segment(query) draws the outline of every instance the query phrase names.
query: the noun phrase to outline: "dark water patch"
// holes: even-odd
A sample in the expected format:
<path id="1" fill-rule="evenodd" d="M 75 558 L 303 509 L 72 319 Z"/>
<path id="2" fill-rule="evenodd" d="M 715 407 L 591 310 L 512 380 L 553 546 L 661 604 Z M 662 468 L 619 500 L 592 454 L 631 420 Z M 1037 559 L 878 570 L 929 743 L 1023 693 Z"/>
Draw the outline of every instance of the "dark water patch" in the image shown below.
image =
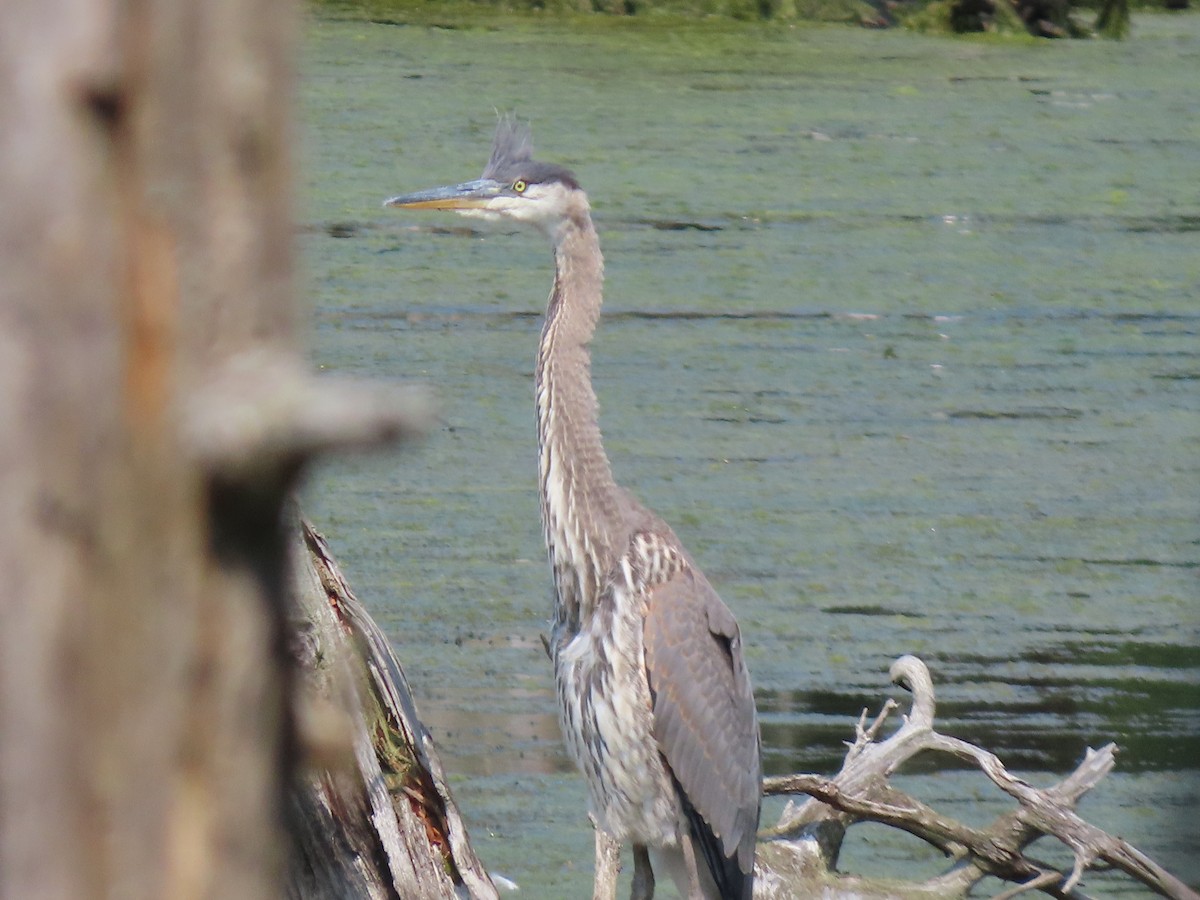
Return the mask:
<path id="1" fill-rule="evenodd" d="M 875 605 L 852 605 L 848 606 L 834 606 L 823 608 L 824 613 L 835 615 L 888 616 L 886 617 L 896 616 L 906 618 L 920 619 L 925 618 L 924 614 L 912 611 Z"/>
<path id="2" fill-rule="evenodd" d="M 1078 419 L 1083 417 L 1084 413 L 1080 410 L 1063 407 L 1034 407 L 1017 410 L 998 410 L 966 409 L 954 410 L 946 413 L 947 417 L 951 419 L 1016 420 L 1037 420 Z"/>
<path id="3" fill-rule="evenodd" d="M 839 768 L 846 751 L 846 742 L 854 739 L 854 723 L 863 709 L 871 710 L 870 716 L 878 710 L 881 700 L 878 694 L 815 690 L 780 691 L 767 689 L 755 691 L 764 748 L 764 768 L 768 774 L 787 774 L 793 772 L 832 772 Z"/>
<path id="4" fill-rule="evenodd" d="M 1002 758 L 1049 770 L 1065 771 L 1087 747 L 1114 740 L 1124 751 L 1121 766 L 1126 771 L 1164 771 L 1200 768 L 1200 675 L 1194 648 L 1109 642 L 1108 652 L 1096 651 L 1083 641 L 1025 651 L 1016 659 L 978 659 L 968 668 L 962 668 L 963 660 L 941 666 L 938 713 L 939 729 L 997 751 Z"/>
<path id="5" fill-rule="evenodd" d="M 1122 137 L 1109 135 L 1089 138 L 1094 143 L 1111 146 L 1145 146 L 1168 147 L 1186 146 L 1191 147 L 1197 146 L 1197 141 L 1186 138 L 1180 138 L 1153 136 L 1135 137 Z"/>
<path id="6" fill-rule="evenodd" d="M 977 362 L 971 367 L 978 371 L 990 373 L 1026 372 L 1055 373 L 1086 368 L 1086 363 L 1076 360 L 1049 359 L 1040 361 L 991 363 L 985 362 Z M 1074 392 L 1080 389 L 1069 385 L 1054 384 L 1046 386 L 1047 390 Z"/>
<path id="7" fill-rule="evenodd" d="M 784 714 L 827 715 L 842 718 L 844 730 L 853 720 L 844 718 L 848 715 L 856 717 L 862 709 L 878 707 L 881 702 L 878 692 L 872 694 L 865 691 L 849 691 L 814 688 L 797 690 L 761 689 L 755 692 L 759 711 L 765 714 L 780 713 Z"/>
<path id="8" fill-rule="evenodd" d="M 544 313 L 539 309 L 518 309 L 510 310 L 465 306 L 438 306 L 424 305 L 418 310 L 397 311 L 393 309 L 367 308 L 351 311 L 343 309 L 318 311 L 318 315 L 334 316 L 340 321 L 348 321 L 350 317 L 372 322 L 405 321 L 418 317 L 428 321 L 435 321 L 440 318 L 453 318 L 457 321 L 472 319 L 484 326 L 499 321 L 517 321 L 540 320 Z M 661 310 L 635 310 L 606 310 L 602 317 L 604 322 L 621 322 L 634 321 L 670 324 L 684 322 L 794 321 L 827 319 L 834 318 L 835 314 L 823 311 L 809 311 L 755 310 L 743 311 Z"/>
<path id="9" fill-rule="evenodd" d="M 1200 314 L 1179 314 L 1165 315 L 1161 313 L 1156 313 L 1136 311 L 1120 311 L 1111 314 L 1111 318 L 1114 322 L 1123 323 L 1138 323 L 1172 321 L 1193 321 L 1200 320 Z"/>
<path id="10" fill-rule="evenodd" d="M 826 211 L 743 210 L 727 213 L 726 224 L 722 226 L 712 222 L 715 227 L 764 228 L 806 226 L 816 224 L 836 230 L 856 230 L 888 225 L 919 225 L 943 229 L 950 225 L 968 228 L 970 232 L 1035 228 L 1081 230 L 1088 232 L 1147 234 L 1186 234 L 1200 231 L 1200 215 L 1190 213 L 1171 215 L 1075 215 L 1060 213 L 1043 214 L 982 212 L 965 214 L 885 212 L 881 211 L 846 213 Z M 848 139 L 843 136 L 831 139 Z"/>
<path id="11" fill-rule="evenodd" d="M 751 415 L 740 416 L 730 415 L 722 416 L 711 415 L 700 417 L 701 421 L 720 423 L 751 424 L 762 424 L 777 425 L 786 423 L 791 420 L 780 417 L 771 416 Z"/>
<path id="12" fill-rule="evenodd" d="M 1200 371 L 1192 371 L 1190 372 L 1166 373 L 1156 373 L 1151 376 L 1153 379 L 1169 381 L 1189 381 L 1200 380 Z"/>
<path id="13" fill-rule="evenodd" d="M 1200 681 L 1200 647 L 1160 643 L 1131 641 L 1109 642 L 1090 640 L 1086 641 L 1072 641 L 1061 644 L 1031 649 L 1022 654 L 1022 658 L 1036 663 L 1051 665 L 1063 664 L 1068 665 L 1129 666 L 1174 669 L 1196 669 L 1195 674 Z"/>
<path id="14" fill-rule="evenodd" d="M 1085 712 L 1110 713 L 1123 704 L 1135 699 L 1137 705 L 1126 710 L 1129 714 L 1147 715 L 1189 711 L 1200 712 L 1200 672 L 1186 671 L 1174 672 L 1160 668 L 1123 667 L 1119 668 L 1063 664 L 1056 671 L 1037 664 L 1029 672 L 1013 666 L 1001 666 L 990 672 L 963 673 L 945 679 L 946 684 L 971 685 L 1004 685 L 1010 688 L 1032 688 L 1028 700 L 1003 702 L 988 705 L 989 714 L 1003 713 L 1028 716 L 1033 714 L 1078 715 Z"/>
<path id="15" fill-rule="evenodd" d="M 452 226 L 436 224 L 432 225 L 419 225 L 391 226 L 381 230 L 404 232 L 440 236 L 446 236 L 477 239 L 500 233 L 504 233 L 488 229 L 482 229 L 464 225 Z M 392 253 L 401 250 L 402 246 L 392 246 L 379 249 L 377 253 L 381 254 Z"/>
<path id="16" fill-rule="evenodd" d="M 434 13 L 431 19 L 417 23 L 413 21 L 388 17 L 371 17 L 364 20 L 372 25 L 405 29 L 418 28 L 434 32 L 441 32 L 452 33 L 461 31 L 470 32 L 495 32 L 500 30 L 500 26 L 485 22 L 468 20 L 460 22 L 443 18 Z"/>
<path id="17" fill-rule="evenodd" d="M 777 569 L 769 569 L 749 564 L 742 565 L 706 566 L 705 571 L 715 580 L 726 582 L 739 581 L 761 583 L 774 580 L 779 580 L 785 583 L 793 583 L 808 573 L 801 569 L 793 569 L 782 573 Z"/>
<path id="18" fill-rule="evenodd" d="M 769 776 L 799 773 L 813 773 L 832 774 L 840 768 L 844 760 L 848 741 L 854 740 L 854 733 L 844 720 L 810 721 L 802 723 L 779 722 L 763 716 L 760 709 L 760 726 L 763 743 L 763 773 Z"/>
<path id="19" fill-rule="evenodd" d="M 344 219 L 327 221 L 301 223 L 296 226 L 295 233 L 302 235 L 313 235 L 322 234 L 332 237 L 341 238 L 357 236 L 367 231 L 378 230 L 378 223 L 365 221 Z"/>
<path id="20" fill-rule="evenodd" d="M 475 329 L 522 326 L 521 331 L 533 329 L 524 327 L 532 320 L 540 319 L 540 313 L 525 311 L 503 311 L 461 307 L 423 307 L 414 310 L 342 309 L 333 317 L 340 329 L 373 332 L 403 332 L 442 331 L 448 328 L 466 327 Z M 318 318 L 323 318 L 322 314 L 318 313 Z"/>
<path id="21" fill-rule="evenodd" d="M 730 310 L 690 310 L 610 309 L 602 314 L 603 322 L 645 322 L 671 324 L 683 322 L 800 321 L 824 320 L 838 318 L 839 314 L 821 310 L 791 310 L 765 309 L 738 311 Z M 401 311 L 379 308 L 358 310 L 351 314 L 358 318 L 371 321 L 406 320 L 416 315 L 432 320 L 439 318 L 474 319 L 484 324 L 507 320 L 523 321 L 542 318 L 543 312 L 539 309 L 516 309 L 510 310 L 465 306 L 425 306 L 418 310 Z M 340 321 L 348 315 L 346 310 L 340 309 L 335 312 Z"/>
<path id="22" fill-rule="evenodd" d="M 1043 320 L 1055 323 L 1078 320 L 1083 321 L 1089 320 L 1122 324 L 1164 323 L 1179 322 L 1200 322 L 1200 312 L 1168 311 L 1150 311 L 1108 310 L 1077 308 L 995 311 L 987 317 L 1005 321 L 1015 319 Z"/>
<path id="23" fill-rule="evenodd" d="M 980 554 L 975 557 L 981 560 L 1033 563 L 1044 565 L 1082 564 L 1096 566 L 1164 568 L 1192 569 L 1200 567 L 1200 561 L 1185 561 L 1165 560 L 1142 557 L 1120 558 L 1049 556 L 1035 555 L 1031 556 Z"/>
<path id="24" fill-rule="evenodd" d="M 1033 660 L 1028 654 L 1041 653 L 1049 641 L 1054 641 L 1053 647 L 1069 647 L 1091 645 L 1104 646 L 1135 638 L 1143 629 L 1095 627 L 1085 619 L 1067 622 L 1051 622 L 1029 627 L 1028 634 L 1040 642 L 1037 647 L 1024 647 L 1018 653 L 1004 655 L 965 651 L 956 652 L 953 656 L 931 656 L 928 661 L 933 669 L 935 683 L 949 677 L 954 670 L 966 667 L 983 668 Z M 1156 642 L 1149 642 L 1147 646 L 1158 646 Z"/>
<path id="25" fill-rule="evenodd" d="M 1047 438 L 1044 443 L 1051 446 L 1061 446 L 1091 450 L 1115 446 L 1117 442 L 1112 439 L 1091 439 L 1069 438 Z"/>
<path id="26" fill-rule="evenodd" d="M 317 316 L 335 319 L 341 327 L 372 329 L 389 326 L 409 330 L 420 327 L 432 329 L 461 325 L 471 328 L 491 328 L 501 325 L 516 325 L 527 331 L 541 321 L 543 314 L 540 310 L 528 309 L 510 310 L 462 306 L 437 306 L 425 305 L 417 309 L 402 310 L 388 309 L 340 309 L 333 313 L 318 310 Z M 645 311 L 634 310 L 605 313 L 604 320 L 613 322 L 637 321 L 668 326 L 675 322 L 763 321 L 828 318 L 826 313 L 777 313 L 769 312 L 748 314 L 719 312 L 669 311 Z M 814 351 L 822 349 L 816 346 L 805 348 L 791 345 L 776 347 L 756 342 L 755 349 L 766 350 L 776 349 L 794 351 L 808 349 Z M 738 344 L 727 344 L 726 348 L 738 348 Z"/>
<path id="27" fill-rule="evenodd" d="M 769 398 L 795 398 L 799 392 L 777 388 L 758 388 L 750 390 L 741 390 L 716 386 L 706 386 L 701 388 L 700 393 L 707 395 L 728 396 L 742 397 L 747 396 L 758 399 Z"/>
<path id="28" fill-rule="evenodd" d="M 952 83 L 995 82 L 1018 82 L 1019 80 L 1034 81 L 1040 81 L 1045 79 L 1031 77 L 1024 79 L 1011 75 L 951 75 L 947 80 Z"/>
<path id="29" fill-rule="evenodd" d="M 316 235 L 321 234 L 337 239 L 372 237 L 382 234 L 415 234 L 444 235 L 475 238 L 506 233 L 502 230 L 477 228 L 467 225 L 448 225 L 444 223 L 410 223 L 390 218 L 385 220 L 367 220 L 345 219 L 307 223 L 297 226 L 296 233 L 303 235 Z M 376 251 L 380 253 L 396 252 L 400 247 L 386 247 Z"/>
<path id="30" fill-rule="evenodd" d="M 664 231 L 686 231 L 715 232 L 725 230 L 723 225 L 693 221 L 671 220 L 646 220 L 643 222 L 655 230 Z"/>
<path id="31" fill-rule="evenodd" d="M 1087 751 L 1111 742 L 1117 744 L 1120 770 L 1125 773 L 1159 772 L 1195 769 L 1200 749 L 1200 739 L 1185 732 L 1156 733 L 1140 727 L 1126 732 L 1111 733 L 1103 729 L 1098 721 L 1076 732 L 1054 732 L 1037 721 L 1024 726 L 1014 723 L 999 722 L 989 725 L 964 719 L 940 724 L 939 730 L 992 751 L 1011 769 L 1051 773 L 1056 777 L 1064 776 L 1082 761 Z M 905 767 L 906 772 L 930 774 L 949 769 L 970 768 L 967 764 L 945 756 L 928 755 Z"/>
<path id="32" fill-rule="evenodd" d="M 1194 719 L 1148 713 L 1135 716 L 1114 724 L 1108 708 L 1077 708 L 1067 696 L 1030 704 L 989 704 L 985 707 L 940 701 L 934 725 L 940 732 L 991 750 L 1010 768 L 1065 775 L 1081 761 L 1087 750 L 1114 741 L 1120 750 L 1120 770 L 1127 772 L 1174 771 L 1200 769 L 1200 736 L 1196 736 Z M 844 706 L 829 714 L 814 710 L 788 714 L 773 711 L 763 697 L 759 699 L 760 722 L 764 741 L 764 765 L 769 775 L 801 771 L 833 772 L 842 765 L 848 741 L 853 740 L 853 711 L 849 715 Z M 906 773 L 932 773 L 973 768 L 969 763 L 946 755 L 927 754 L 905 765 Z M 899 726 L 901 710 L 895 711 L 881 734 L 885 738 Z M 878 698 L 860 708 L 868 709 L 868 722 L 879 710 Z"/>
<path id="33" fill-rule="evenodd" d="M 1130 673 L 1127 677 L 1095 678 L 1080 679 L 1077 672 L 1073 681 L 1063 674 L 1029 675 L 1008 675 L 1002 681 L 1007 687 L 1033 688 L 1038 697 L 1037 709 L 1054 715 L 1075 718 L 1091 715 L 1098 721 L 1156 723 L 1159 731 L 1182 733 L 1193 728 L 1200 711 L 1196 708 L 1200 699 L 1200 684 L 1194 678 L 1187 681 L 1155 679 L 1144 673 Z M 1009 715 L 1017 715 L 1016 711 L 1010 710 Z"/>
<path id="34" fill-rule="evenodd" d="M 1005 766 L 1011 770 L 1039 771 L 1065 775 L 1081 760 L 1087 749 L 1086 742 L 1068 737 L 1056 737 L 1033 728 L 1022 734 L 1018 728 L 996 730 L 965 727 L 965 723 L 956 723 L 956 727 L 937 726 L 941 732 L 987 749 L 1001 759 Z M 905 774 L 935 774 L 941 772 L 971 770 L 975 768 L 968 762 L 949 755 L 928 753 L 906 762 L 902 769 Z M 1037 745 L 1026 739 L 1036 737 Z"/>
<path id="35" fill-rule="evenodd" d="M 1176 234 L 1200 232 L 1200 215 L 1181 215 L 1172 216 L 1140 217 L 1124 220 L 1122 230 L 1132 233 L 1149 233 Z"/>
<path id="36" fill-rule="evenodd" d="M 733 92 L 747 92 L 758 89 L 745 83 L 723 82 L 710 81 L 708 82 L 693 82 L 689 85 L 690 89 L 699 92 L 720 92 L 724 93 Z"/>
<path id="37" fill-rule="evenodd" d="M 1184 350 L 1137 350 L 1127 347 L 1107 348 L 1095 350 L 1088 350 L 1076 348 L 1068 351 L 1070 355 L 1096 359 L 1118 358 L 1135 359 L 1182 359 L 1189 360 L 1200 357 L 1200 351 Z"/>
<path id="38" fill-rule="evenodd" d="M 1135 715 L 1115 724 L 1110 720 L 1107 709 L 1073 713 L 1065 723 L 1060 717 L 1031 717 L 1025 721 L 1015 718 L 1017 713 L 1005 710 L 1005 718 L 987 718 L 977 715 L 943 716 L 938 729 L 994 751 L 1008 766 L 1065 774 L 1083 758 L 1087 750 L 1113 741 L 1120 749 L 1119 766 L 1123 772 L 1140 772 L 1197 770 L 1200 766 L 1200 738 L 1195 733 L 1195 722 L 1154 715 Z M 939 766 L 931 764 L 928 771 L 937 771 Z"/>
<path id="39" fill-rule="evenodd" d="M 702 310 L 634 310 L 607 311 L 602 318 L 607 321 L 652 321 L 667 322 L 700 321 L 786 321 L 831 319 L 834 314 L 824 310 L 792 310 L 764 309 L 737 311 L 729 310 L 706 311 Z"/>

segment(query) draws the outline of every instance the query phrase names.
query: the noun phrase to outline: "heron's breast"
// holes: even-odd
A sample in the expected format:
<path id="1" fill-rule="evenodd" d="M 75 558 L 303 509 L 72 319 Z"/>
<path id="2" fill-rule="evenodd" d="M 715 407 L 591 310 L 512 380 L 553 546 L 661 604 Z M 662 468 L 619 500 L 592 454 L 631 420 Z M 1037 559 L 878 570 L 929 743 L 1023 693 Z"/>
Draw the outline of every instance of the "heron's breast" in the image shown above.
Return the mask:
<path id="1" fill-rule="evenodd" d="M 658 846 L 676 842 L 682 812 L 653 733 L 652 705 L 644 663 L 641 625 L 644 606 L 637 598 L 622 596 L 622 585 L 612 583 L 605 588 L 589 626 L 563 644 L 555 659 L 561 722 L 569 751 L 588 782 L 591 809 L 606 830 L 617 838 Z"/>

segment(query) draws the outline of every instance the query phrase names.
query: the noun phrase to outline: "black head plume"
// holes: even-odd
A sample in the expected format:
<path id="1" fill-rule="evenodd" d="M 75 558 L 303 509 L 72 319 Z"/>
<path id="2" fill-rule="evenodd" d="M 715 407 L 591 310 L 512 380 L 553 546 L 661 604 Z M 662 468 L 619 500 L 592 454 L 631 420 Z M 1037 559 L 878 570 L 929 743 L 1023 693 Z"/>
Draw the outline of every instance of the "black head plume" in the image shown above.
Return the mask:
<path id="1" fill-rule="evenodd" d="M 531 130 L 528 124 L 518 121 L 514 115 L 506 114 L 500 118 L 493 139 L 490 157 L 483 173 L 483 178 L 504 182 L 509 182 L 521 179 L 532 184 L 559 181 L 571 188 L 578 189 L 580 184 L 572 173 L 564 167 L 532 160 L 533 144 Z"/>

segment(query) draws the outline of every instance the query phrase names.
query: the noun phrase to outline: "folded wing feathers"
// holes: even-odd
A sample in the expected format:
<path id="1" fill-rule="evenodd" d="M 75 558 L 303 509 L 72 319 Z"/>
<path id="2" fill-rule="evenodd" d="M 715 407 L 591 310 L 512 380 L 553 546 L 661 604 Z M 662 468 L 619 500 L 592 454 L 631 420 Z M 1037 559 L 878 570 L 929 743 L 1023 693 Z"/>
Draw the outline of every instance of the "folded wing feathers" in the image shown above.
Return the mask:
<path id="1" fill-rule="evenodd" d="M 688 568 L 651 590 L 645 624 L 646 663 L 654 696 L 655 736 L 686 799 L 718 839 L 724 857 L 736 857 L 738 870 L 749 875 L 753 865 L 754 834 L 757 829 L 761 786 L 761 772 L 756 715 L 735 619 L 706 581 Z"/>

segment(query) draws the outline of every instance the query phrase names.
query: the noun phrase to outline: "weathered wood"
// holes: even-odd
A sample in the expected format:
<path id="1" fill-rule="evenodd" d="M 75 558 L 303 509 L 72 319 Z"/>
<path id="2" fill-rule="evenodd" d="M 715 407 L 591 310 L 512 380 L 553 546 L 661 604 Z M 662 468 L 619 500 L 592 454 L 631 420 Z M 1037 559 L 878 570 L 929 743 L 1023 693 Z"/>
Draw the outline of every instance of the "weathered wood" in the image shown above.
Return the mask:
<path id="1" fill-rule="evenodd" d="M 405 676 L 384 635 L 349 589 L 323 539 L 306 523 L 302 523 L 302 544 L 296 552 L 297 652 L 309 690 L 305 694 L 322 698 L 349 736 L 348 751 L 339 762 L 316 766 L 297 788 L 296 808 L 303 813 L 294 829 L 297 851 L 292 865 L 291 896 L 304 899 L 334 896 L 390 897 L 419 900 L 456 896 L 486 900 L 497 897 L 495 888 L 471 846 L 430 735 L 421 722 Z"/>
<path id="2" fill-rule="evenodd" d="M 1012 893 L 1036 889 L 1055 896 L 1072 896 L 1083 872 L 1099 861 L 1115 866 L 1161 895 L 1182 900 L 1200 900 L 1200 896 L 1136 848 L 1081 819 L 1073 810 L 1083 795 L 1097 785 L 1115 766 L 1116 747 L 1112 744 L 1090 752 L 1071 775 L 1050 788 L 1038 789 L 1010 774 L 994 754 L 961 740 L 940 734 L 934 728 L 935 705 L 933 683 L 923 662 L 907 655 L 892 665 L 891 678 L 913 691 L 913 707 L 900 728 L 885 741 L 876 740 L 895 703 L 891 699 L 868 727 L 864 711 L 841 771 L 833 777 L 798 775 L 766 779 L 766 794 L 807 794 L 813 798 L 798 806 L 789 803 L 776 826 L 759 835 L 757 898 L 784 898 L 821 891 L 826 895 L 885 896 L 908 893 L 947 898 L 962 897 L 987 874 L 1019 884 Z M 888 784 L 888 779 L 903 762 L 923 752 L 943 752 L 971 762 L 1019 804 L 1016 810 L 1000 817 L 985 828 L 970 827 L 940 813 Z M 872 821 L 904 829 L 953 857 L 954 865 L 944 876 L 906 887 L 835 875 L 837 856 L 847 828 L 860 821 Z M 1042 836 L 1054 837 L 1071 849 L 1075 860 L 1072 872 L 1057 872 L 1023 855 L 1024 848 Z"/>

